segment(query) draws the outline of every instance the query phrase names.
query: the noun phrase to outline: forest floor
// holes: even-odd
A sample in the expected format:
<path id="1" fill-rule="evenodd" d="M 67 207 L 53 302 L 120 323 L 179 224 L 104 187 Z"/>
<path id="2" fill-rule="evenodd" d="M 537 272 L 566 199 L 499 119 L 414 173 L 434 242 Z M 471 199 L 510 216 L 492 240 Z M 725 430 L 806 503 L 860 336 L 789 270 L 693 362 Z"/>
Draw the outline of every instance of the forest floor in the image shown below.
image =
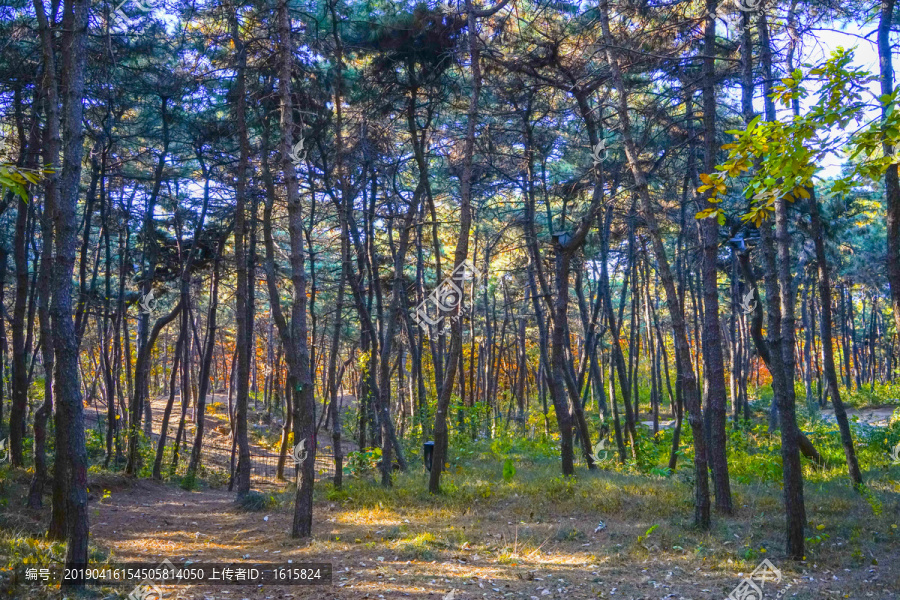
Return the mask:
<path id="1" fill-rule="evenodd" d="M 406 473 L 398 473 L 391 491 L 379 487 L 372 476 L 346 477 L 343 490 L 336 490 L 325 477 L 317 483 L 313 539 L 301 542 L 290 538 L 293 493 L 290 484 L 254 484 L 270 501 L 267 507 L 250 511 L 236 505 L 234 493 L 206 486 L 188 492 L 175 481 L 160 482 L 101 471 L 89 476 L 91 543 L 102 560 L 157 564 L 167 558 L 173 563 L 273 563 L 332 562 L 332 586 L 163 586 L 163 600 L 387 599 L 450 600 L 577 600 L 594 598 L 632 600 L 724 600 L 766 558 L 781 571 L 782 580 L 765 584 L 763 598 L 894 600 L 900 596 L 900 465 L 885 465 L 865 472 L 870 496 L 855 494 L 842 474 L 828 479 L 807 469 L 805 491 L 808 522 L 806 561 L 793 562 L 784 557 L 783 510 L 779 483 L 741 483 L 737 471 L 732 480 L 735 515 L 726 517 L 714 513 L 709 533 L 694 529 L 690 463 L 668 478 L 608 470 L 589 472 L 580 465 L 575 479 L 560 478 L 558 459 L 544 459 L 503 449 L 504 455 L 515 456 L 516 473 L 505 480 L 497 449 L 488 440 L 472 443 L 472 453 L 443 476 L 441 496 L 430 496 L 420 461 Z M 18 470 L 0 484 L 0 556 L 34 551 L 40 532 L 45 531 L 50 510 L 31 511 L 21 508 L 29 474 Z M 92 598 L 124 598 L 132 591 L 123 587 L 94 590 Z M 223 436 L 224 413 L 210 416 L 209 436 Z M 9 596 L 15 598 L 60 598 L 64 595 L 47 589 L 46 593 Z"/>
<path id="2" fill-rule="evenodd" d="M 771 599 L 790 583 L 785 597 L 806 598 L 896 599 L 900 588 L 900 549 L 896 527 L 898 505 L 883 508 L 894 517 L 873 517 L 867 504 L 849 494 L 834 495 L 835 490 L 807 489 L 807 506 L 813 522 L 827 525 L 810 528 L 809 536 L 831 531 L 828 540 L 810 547 L 810 560 L 793 564 L 780 555 L 780 505 L 770 491 L 735 489 L 738 508 L 734 518 L 715 518 L 711 534 L 700 534 L 687 523 L 690 514 L 648 502 L 666 491 L 656 490 L 628 505 L 604 501 L 612 510 L 589 510 L 577 492 L 605 491 L 634 497 L 633 483 L 618 475 L 583 476 L 569 501 L 542 503 L 529 494 L 479 499 L 466 506 L 440 499 L 433 504 L 403 501 L 396 507 L 364 506 L 321 499 L 315 506 L 315 535 L 310 543 L 300 544 L 290 538 L 291 504 L 259 512 L 238 511 L 232 493 L 216 490 L 189 492 L 174 486 L 146 481 L 106 480 L 101 483 L 112 495 L 93 506 L 92 537 L 94 544 L 112 551 L 117 561 L 158 562 L 167 558 L 177 565 L 186 562 L 332 562 L 334 571 L 333 586 L 269 588 L 210 586 L 168 588 L 166 599 L 179 597 L 185 600 L 338 598 L 527 599 L 594 598 L 723 600 L 766 556 L 784 573 L 781 583 L 770 582 L 764 590 Z M 424 477 L 406 474 L 402 495 L 411 487 L 425 486 Z M 602 517 L 606 527 L 595 532 Z"/>

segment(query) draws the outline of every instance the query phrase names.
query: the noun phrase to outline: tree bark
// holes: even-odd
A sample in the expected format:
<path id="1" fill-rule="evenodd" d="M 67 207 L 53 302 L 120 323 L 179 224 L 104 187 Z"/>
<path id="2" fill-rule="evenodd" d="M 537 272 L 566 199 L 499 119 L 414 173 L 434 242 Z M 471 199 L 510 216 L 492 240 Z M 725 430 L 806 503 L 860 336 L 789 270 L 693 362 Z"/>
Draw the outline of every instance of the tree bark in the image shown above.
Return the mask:
<path id="1" fill-rule="evenodd" d="M 794 295 L 790 262 L 790 238 L 786 203 L 785 199 L 776 199 L 775 211 L 776 233 L 778 252 L 779 285 L 781 294 L 781 326 L 783 361 L 785 388 L 783 394 L 778 396 L 782 438 L 782 457 L 787 529 L 787 552 L 794 560 L 802 560 L 804 556 L 804 532 L 806 517 L 803 493 L 802 466 L 800 461 L 799 446 L 800 433 L 796 422 L 795 407 L 796 402 L 793 381 L 795 365 L 794 342 Z"/>
<path id="2" fill-rule="evenodd" d="M 162 479 L 161 472 L 161 468 L 167 437 L 169 421 L 174 404 L 176 392 L 176 383 L 181 356 L 187 330 L 182 327 L 176 342 L 173 361 L 170 373 L 169 388 L 169 396 L 163 413 L 152 473 L 152 478 L 158 480 Z"/>
<path id="3" fill-rule="evenodd" d="M 42 221 L 42 230 L 43 244 L 40 269 L 41 273 L 36 289 L 43 365 L 45 371 L 44 392 L 45 396 L 43 404 L 36 412 L 34 418 L 34 472 L 29 491 L 28 506 L 34 509 L 41 508 L 44 486 L 47 477 L 46 454 L 46 426 L 53 409 L 53 394 L 52 375 L 54 368 L 54 348 L 51 321 L 49 310 L 50 292 L 53 265 L 52 256 L 53 230 L 49 215 L 44 215 Z M 62 475 L 65 471 L 63 467 L 65 462 L 57 451 L 56 467 Z"/>
<path id="4" fill-rule="evenodd" d="M 150 372 L 150 355 L 161 330 L 175 319 L 183 308 L 180 300 L 170 313 L 158 319 L 150 333 L 145 344 L 140 348 L 135 365 L 135 384 L 129 410 L 130 417 L 129 423 L 126 474 L 132 476 L 137 475 L 139 467 L 138 442 L 138 436 L 140 429 L 140 408 L 142 399 L 148 383 Z"/>
<path id="5" fill-rule="evenodd" d="M 769 318 L 768 325 L 773 372 L 773 391 L 780 418 L 782 447 L 783 481 L 787 544 L 786 551 L 791 558 L 798 560 L 803 559 L 805 518 L 802 473 L 799 451 L 801 433 L 797 427 L 795 414 L 794 367 L 794 303 L 790 259 L 790 238 L 786 203 L 785 199 L 775 199 L 776 240 L 772 238 L 771 223 L 765 221 L 761 228 L 761 238 L 766 274 L 766 284 Z M 761 59 L 764 75 L 765 117 L 767 121 L 776 121 L 774 102 L 771 97 L 773 76 L 768 26 L 765 13 L 757 15 L 757 27 L 760 33 Z M 779 258 L 776 263 L 775 241 Z"/>
<path id="6" fill-rule="evenodd" d="M 613 84 L 618 94 L 618 110 L 626 156 L 635 182 L 636 192 L 640 200 L 642 215 L 650 235 L 673 326 L 677 359 L 682 366 L 682 388 L 694 438 L 695 452 L 695 524 L 702 529 L 708 529 L 710 524 L 710 508 L 707 472 L 708 466 L 703 421 L 695 373 L 692 367 L 682 304 L 676 290 L 650 196 L 645 172 L 639 162 L 639 151 L 632 136 L 628 103 L 628 96 L 609 26 L 609 0 L 600 0 L 600 22 Z"/>
<path id="7" fill-rule="evenodd" d="M 718 224 L 715 218 L 700 219 L 700 234 L 702 246 L 703 316 L 702 338 L 706 389 L 706 410 L 708 414 L 710 447 L 709 457 L 715 491 L 716 509 L 723 514 L 733 514 L 733 508 L 728 471 L 726 443 L 726 423 L 727 417 L 725 375 L 721 327 L 719 319 L 718 280 Z M 705 152 L 705 168 L 707 173 L 715 172 L 718 145 L 716 139 L 716 103 L 715 92 L 716 22 L 715 13 L 718 7 L 718 0 L 706 0 L 707 16 L 704 29 L 703 108 Z M 706 191 L 700 203 L 705 208 L 715 208 L 709 201 L 711 191 Z"/>
<path id="8" fill-rule="evenodd" d="M 250 472 L 251 468 L 247 418 L 248 414 L 250 363 L 252 348 L 250 347 L 252 322 L 249 306 L 248 259 L 245 245 L 247 233 L 245 201 L 249 160 L 249 143 L 246 119 L 246 49 L 240 36 L 237 14 L 231 16 L 231 36 L 235 51 L 236 85 L 234 101 L 234 112 L 240 149 L 240 155 L 237 169 L 235 193 L 234 246 L 237 280 L 236 303 L 236 332 L 235 336 L 237 353 L 235 433 L 238 447 L 238 461 L 236 474 L 237 496 L 241 498 L 250 492 Z"/>
<path id="9" fill-rule="evenodd" d="M 274 242 L 271 237 L 271 228 L 267 234 L 267 282 L 273 316 L 281 336 L 289 369 L 289 382 L 292 396 L 294 444 L 304 443 L 309 455 L 299 466 L 291 535 L 295 538 L 306 538 L 312 535 L 313 493 L 316 445 L 314 431 L 314 400 L 308 348 L 307 305 L 303 220 L 301 210 L 296 170 L 290 158 L 294 136 L 293 101 L 291 93 L 291 82 L 293 67 L 293 46 L 290 20 L 286 0 L 278 2 L 277 15 L 279 66 L 278 82 L 280 105 L 280 128 L 283 133 L 280 150 L 287 200 L 290 249 L 291 280 L 294 288 L 290 322 L 286 320 L 281 310 L 278 286 L 274 271 Z"/>
<path id="10" fill-rule="evenodd" d="M 480 58 L 480 43 L 477 30 L 477 19 L 484 13 L 496 12 L 506 4 L 507 0 L 502 0 L 489 11 L 476 11 L 472 0 L 465 0 L 470 66 L 472 73 L 472 87 L 467 114 L 467 126 L 463 154 L 463 168 L 460 180 L 460 211 L 459 230 L 454 257 L 454 273 L 467 258 L 472 217 L 471 204 L 476 121 L 478 117 L 478 105 L 482 81 Z M 461 351 L 462 337 L 461 320 L 451 318 L 451 338 L 448 365 L 445 372 L 437 404 L 433 431 L 435 443 L 432 468 L 429 479 L 429 490 L 433 495 L 440 492 L 440 480 L 448 450 L 447 412 L 459 362 L 456 358 Z M 452 312 L 454 316 L 459 314 L 459 303 Z"/>
<path id="11" fill-rule="evenodd" d="M 825 382 L 827 391 L 831 398 L 840 432 L 842 444 L 847 462 L 848 474 L 853 485 L 857 487 L 864 484 L 855 451 L 847 414 L 840 395 L 834 357 L 832 326 L 831 286 L 824 243 L 824 233 L 819 212 L 817 197 L 814 189 L 809 189 L 810 195 L 809 204 L 812 236 L 814 240 L 818 273 L 818 288 L 821 305 L 820 310 L 820 326 Z"/>
<path id="12" fill-rule="evenodd" d="M 64 508 L 55 506 L 56 526 L 62 514 L 67 544 L 66 567 L 87 566 L 89 523 L 87 509 L 87 460 L 76 334 L 72 317 L 72 276 L 74 269 L 77 228 L 75 209 L 78 197 L 83 149 L 83 110 L 85 47 L 88 24 L 89 2 L 82 0 L 65 0 L 60 27 L 60 77 L 57 81 L 53 31 L 55 24 L 50 23 L 41 0 L 34 0 L 41 36 L 44 64 L 44 97 L 46 104 L 45 162 L 55 169 L 45 189 L 45 215 L 53 221 L 55 253 L 53 269 L 50 310 L 54 350 L 53 393 L 56 404 L 56 436 L 57 462 L 63 464 L 60 480 L 65 481 L 61 495 L 57 489 L 54 497 L 57 501 L 64 497 Z M 55 175 L 60 149 L 60 130 L 65 133 L 62 150 L 63 161 L 58 180 Z M 82 576 L 67 582 L 65 588 L 83 588 L 84 580 Z M 61 115 L 59 109 L 59 90 L 63 90 Z M 51 533 L 61 534 L 51 524 Z"/>
<path id="13" fill-rule="evenodd" d="M 9 458 L 11 467 L 23 467 L 23 439 L 25 434 L 28 384 L 25 327 L 28 289 L 28 264 L 26 236 L 26 228 L 29 212 L 33 212 L 33 202 L 26 202 L 16 197 L 17 213 L 16 218 L 13 250 L 16 276 L 15 296 L 11 326 L 13 353 L 12 357 L 11 406 L 9 418 Z M 45 220 L 49 220 L 50 216 L 45 214 Z"/>
<path id="14" fill-rule="evenodd" d="M 900 176 L 898 176 L 898 165 L 894 163 L 889 165 L 885 173 L 886 227 L 887 251 L 886 265 L 891 294 L 895 331 L 900 332 Z M 890 35 L 894 17 L 895 0 L 881 0 L 880 17 L 877 33 L 881 90 L 881 95 L 891 95 L 894 90 L 894 75 L 892 63 L 892 51 Z M 889 143 L 883 142 L 884 156 L 892 156 L 895 150 Z M 887 118 L 892 105 L 886 105 L 882 107 L 883 117 Z"/>

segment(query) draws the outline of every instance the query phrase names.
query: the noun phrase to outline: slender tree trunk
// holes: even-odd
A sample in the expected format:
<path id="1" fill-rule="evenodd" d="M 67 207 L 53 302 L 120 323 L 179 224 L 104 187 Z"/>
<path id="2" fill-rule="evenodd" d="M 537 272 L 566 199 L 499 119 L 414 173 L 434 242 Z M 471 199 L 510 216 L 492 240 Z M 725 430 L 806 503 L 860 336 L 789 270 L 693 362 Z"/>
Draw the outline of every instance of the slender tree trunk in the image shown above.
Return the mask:
<path id="1" fill-rule="evenodd" d="M 25 326 L 28 289 L 28 266 L 26 228 L 29 212 L 33 212 L 33 202 L 26 202 L 16 197 L 17 210 L 14 239 L 14 257 L 16 278 L 15 295 L 11 327 L 13 352 L 12 358 L 11 405 L 9 420 L 9 458 L 11 467 L 23 467 L 23 439 L 25 434 L 28 384 Z M 51 218 L 45 208 L 45 221 Z"/>
<path id="2" fill-rule="evenodd" d="M 723 514 L 733 514 L 733 508 L 728 471 L 726 447 L 726 431 L 727 409 L 722 334 L 719 318 L 718 273 L 717 269 L 719 228 L 715 217 L 700 220 L 703 292 L 703 348 L 706 410 L 708 414 L 710 447 L 709 457 L 715 491 L 716 509 Z M 716 22 L 715 13 L 718 7 L 718 0 L 706 0 L 707 15 L 704 32 L 703 107 L 705 154 L 705 168 L 707 173 L 713 173 L 717 163 L 715 74 L 716 40 Z M 704 208 L 713 208 L 707 192 L 700 201 Z"/>
<path id="3" fill-rule="evenodd" d="M 217 326 L 218 290 L 220 278 L 220 266 L 226 238 L 224 235 L 219 242 L 214 262 L 207 319 L 207 329 L 200 369 L 199 382 L 195 422 L 196 428 L 187 472 L 189 477 L 195 474 L 200 465 L 205 424 L 206 400 L 210 384 L 210 373 L 214 350 Z"/>
<path id="4" fill-rule="evenodd" d="M 854 486 L 862 485 L 863 481 L 858 461 L 855 453 L 851 431 L 846 411 L 841 398 L 835 365 L 832 332 L 831 284 L 824 243 L 824 234 L 815 189 L 810 189 L 809 206 L 812 236 L 814 240 L 818 273 L 818 288 L 821 305 L 820 310 L 820 326 L 825 383 L 826 390 L 831 397 L 842 441 L 850 479 Z"/>
<path id="5" fill-rule="evenodd" d="M 339 490 L 342 485 L 343 453 L 341 445 L 341 416 L 338 404 L 338 390 L 339 382 L 336 373 L 341 336 L 344 289 L 350 259 L 349 252 L 349 240 L 342 238 L 341 252 L 342 262 L 341 273 L 338 286 L 332 337 L 329 353 L 327 392 L 330 399 L 329 409 L 332 432 L 332 446 L 335 470 L 333 480 L 334 487 Z M 343 374 L 343 367 L 340 372 Z"/>
<path id="6" fill-rule="evenodd" d="M 250 492 L 250 454 L 247 419 L 248 415 L 250 364 L 252 350 L 250 346 L 251 335 L 250 328 L 248 268 L 248 259 L 245 246 L 247 233 L 245 200 L 249 159 L 249 143 L 246 119 L 246 49 L 240 36 L 237 15 L 231 15 L 231 36 L 235 51 L 236 85 L 234 101 L 234 113 L 240 149 L 235 191 L 234 250 L 237 278 L 236 305 L 236 347 L 237 351 L 235 432 L 238 449 L 238 459 L 236 477 L 238 499 Z"/>
<path id="7" fill-rule="evenodd" d="M 782 448 L 783 482 L 788 556 L 797 560 L 803 559 L 804 533 L 806 518 L 799 448 L 801 435 L 795 418 L 794 363 L 794 303 L 790 259 L 790 235 L 788 231 L 786 200 L 778 198 L 775 203 L 775 214 L 777 239 L 773 241 L 771 222 L 762 223 L 761 242 L 765 264 L 771 356 L 773 368 L 773 389 L 780 419 Z M 776 121 L 774 102 L 771 97 L 772 77 L 771 52 L 766 14 L 758 14 L 757 19 L 761 48 L 761 62 L 764 74 L 765 116 L 767 121 Z M 777 241 L 778 261 L 776 264 L 775 245 Z"/>
<path id="8" fill-rule="evenodd" d="M 54 368 L 54 346 L 49 306 L 53 264 L 52 257 L 52 249 L 53 233 L 49 215 L 44 215 L 42 222 L 43 245 L 40 264 L 41 275 L 36 289 L 41 342 L 42 360 L 45 373 L 44 391 L 45 397 L 42 406 L 36 411 L 34 419 L 34 471 L 28 497 L 28 506 L 34 509 L 41 508 L 44 486 L 47 477 L 46 454 L 46 433 L 47 423 L 53 409 L 53 394 L 52 375 Z M 65 461 L 57 451 L 55 469 L 64 474 Z M 65 515 L 63 510 L 57 517 Z"/>
<path id="9" fill-rule="evenodd" d="M 301 210 L 296 171 L 290 158 L 294 136 L 293 105 L 291 86 L 293 67 L 293 43 L 287 1 L 283 0 L 277 6 L 279 68 L 278 81 L 280 105 L 280 128 L 283 134 L 280 150 L 287 200 L 290 249 L 291 280 L 294 288 L 290 322 L 282 314 L 277 282 L 274 271 L 274 246 L 270 223 L 266 233 L 266 268 L 271 310 L 283 342 L 288 369 L 293 411 L 292 424 L 295 444 L 304 444 L 308 454 L 308 458 L 299 465 L 291 536 L 295 538 L 311 537 L 313 506 L 312 499 L 315 471 L 314 397 L 308 347 L 307 306 L 303 220 Z"/>
<path id="10" fill-rule="evenodd" d="M 82 0 L 64 0 L 59 44 L 62 61 L 59 81 L 56 75 L 55 45 L 53 39 L 55 24 L 50 24 L 42 0 L 34 0 L 40 30 L 44 63 L 44 97 L 46 104 L 45 162 L 55 169 L 58 163 L 60 131 L 65 133 L 62 145 L 63 162 L 59 177 L 52 175 L 45 190 L 46 216 L 52 219 L 54 229 L 55 259 L 53 270 L 50 311 L 54 351 L 53 393 L 56 404 L 56 439 L 57 461 L 63 463 L 65 510 L 58 506 L 55 511 L 57 519 L 63 512 L 67 545 L 66 568 L 86 565 L 88 560 L 89 523 L 87 509 L 87 456 L 85 444 L 83 401 L 80 388 L 77 341 L 72 314 L 72 276 L 74 269 L 77 228 L 75 209 L 77 202 L 83 150 L 83 109 L 85 46 L 88 24 L 89 3 Z M 80 575 L 63 587 L 83 588 L 85 579 Z M 60 99 L 58 90 L 63 90 L 65 96 Z M 62 115 L 57 109 L 62 99 Z"/>
<path id="11" fill-rule="evenodd" d="M 171 312 L 157 320 L 144 345 L 140 347 L 136 362 L 135 373 L 134 389 L 129 410 L 131 416 L 129 424 L 126 473 L 131 476 L 137 475 L 139 468 L 138 441 L 140 414 L 140 403 L 146 389 L 150 373 L 150 355 L 157 339 L 163 328 L 173 321 L 184 307 L 180 300 Z"/>
<path id="12" fill-rule="evenodd" d="M 898 165 L 894 163 L 889 165 L 885 174 L 886 225 L 887 253 L 886 263 L 888 280 L 890 285 L 893 312 L 895 324 L 895 331 L 900 332 L 900 176 L 898 176 Z M 880 18 L 877 33 L 881 90 L 881 95 L 891 95 L 894 91 L 894 75 L 892 61 L 893 53 L 890 38 L 891 30 L 895 18 L 894 14 L 895 0 L 880 0 Z M 885 141 L 883 145 L 884 156 L 892 156 L 895 149 Z M 882 111 L 886 119 L 891 105 L 884 105 Z"/>
<path id="13" fill-rule="evenodd" d="M 796 402 L 793 381 L 795 365 L 794 342 L 794 293 L 792 283 L 793 279 L 790 266 L 790 235 L 788 231 L 786 200 L 776 198 L 776 235 L 778 250 L 779 285 L 782 299 L 781 306 L 782 351 L 784 356 L 783 364 L 785 383 L 784 393 L 780 397 L 779 409 L 782 435 L 782 458 L 784 477 L 784 492 L 786 503 L 787 537 L 787 553 L 796 560 L 802 560 L 804 556 L 804 545 L 805 509 L 803 491 L 802 468 L 799 451 L 799 430 L 796 423 L 795 406 Z"/>
<path id="14" fill-rule="evenodd" d="M 460 180 L 460 205 L 459 230 L 454 258 L 454 273 L 463 264 L 468 254 L 469 237 L 472 218 L 471 204 L 476 122 L 478 118 L 478 105 L 482 81 L 479 40 L 477 32 L 477 20 L 481 12 L 489 13 L 490 11 L 476 11 L 472 0 L 465 0 L 470 66 L 472 73 L 472 87 L 467 114 L 467 127 L 463 153 L 463 168 Z M 440 480 L 448 450 L 447 412 L 457 372 L 458 362 L 455 357 L 460 353 L 462 341 L 461 320 L 451 319 L 450 361 L 446 370 L 435 413 L 433 467 L 430 472 L 429 490 L 433 495 L 440 492 Z M 495 11 L 506 4 L 506 0 L 502 0 L 491 11 Z M 458 315 L 459 305 L 453 310 L 453 315 Z"/>
<path id="15" fill-rule="evenodd" d="M 677 293 L 651 199 L 645 173 L 639 162 L 639 152 L 632 136 L 628 102 L 628 93 L 617 57 L 614 51 L 615 45 L 610 32 L 608 0 L 600 0 L 600 22 L 613 84 L 618 94 L 618 112 L 626 156 L 635 182 L 636 191 L 641 203 L 641 211 L 651 238 L 661 281 L 665 290 L 667 303 L 673 326 L 676 350 L 682 369 L 683 392 L 694 437 L 695 453 L 695 524 L 703 529 L 708 529 L 710 522 L 710 508 L 707 472 L 708 466 L 703 421 L 695 373 L 692 367 L 682 304 Z"/>
<path id="16" fill-rule="evenodd" d="M 169 396 L 163 413 L 152 473 L 152 478 L 158 480 L 162 479 L 161 472 L 161 468 L 167 437 L 169 421 L 174 404 L 178 371 L 185 336 L 187 335 L 187 331 L 182 327 L 176 342 L 174 356 L 170 373 L 169 388 Z"/>
<path id="17" fill-rule="evenodd" d="M 611 357 L 610 356 L 608 371 L 608 385 L 609 403 L 612 407 L 614 430 L 614 434 L 620 463 L 624 465 L 626 458 L 626 453 L 620 420 L 616 394 L 615 393 L 615 378 L 616 374 Z"/>
<path id="18" fill-rule="evenodd" d="M 815 409 L 815 405 L 813 400 L 812 379 L 812 327 L 810 319 L 810 301 L 809 288 L 810 286 L 809 277 L 805 277 L 803 283 L 803 292 L 800 300 L 801 316 L 801 325 L 803 328 L 803 339 L 797 342 L 802 346 L 798 350 L 798 354 L 802 354 L 802 363 L 801 374 L 803 378 L 804 386 L 804 392 L 807 412 L 812 414 Z M 803 270 L 802 262 L 799 269 Z"/>

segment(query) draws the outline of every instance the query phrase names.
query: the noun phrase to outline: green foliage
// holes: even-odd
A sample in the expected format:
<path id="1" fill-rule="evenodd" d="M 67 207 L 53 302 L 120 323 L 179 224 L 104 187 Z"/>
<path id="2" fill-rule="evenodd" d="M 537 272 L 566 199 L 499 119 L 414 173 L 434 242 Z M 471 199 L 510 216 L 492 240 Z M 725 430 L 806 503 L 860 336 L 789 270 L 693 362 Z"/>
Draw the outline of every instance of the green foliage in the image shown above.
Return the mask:
<path id="1" fill-rule="evenodd" d="M 574 496 L 577 482 L 575 477 L 559 475 L 550 480 L 547 485 L 547 493 L 549 498 L 554 499 L 561 500 L 570 498 Z"/>
<path id="2" fill-rule="evenodd" d="M 277 503 L 275 496 L 271 494 L 265 494 L 251 490 L 251 491 L 237 498 L 237 503 L 241 510 L 252 512 L 256 512 L 276 507 Z"/>
<path id="3" fill-rule="evenodd" d="M 843 402 L 848 407 L 865 408 L 885 405 L 885 400 L 892 400 L 900 398 L 900 382 L 896 381 L 882 383 L 877 380 L 874 385 L 868 384 L 864 385 L 860 388 L 851 387 L 851 389 L 841 388 Z"/>
<path id="4" fill-rule="evenodd" d="M 102 430 L 91 428 L 85 429 L 86 447 L 89 460 L 94 461 L 98 461 L 105 457 L 106 449 L 105 435 Z"/>
<path id="5" fill-rule="evenodd" d="M 805 538 L 805 541 L 810 545 L 808 546 L 814 547 L 821 544 L 829 539 L 830 539 L 830 535 L 826 533 L 815 533 L 815 534 Z M 820 524 L 815 527 L 815 532 L 820 532 L 824 529 L 826 525 Z"/>
<path id="6" fill-rule="evenodd" d="M 4 557 L 5 563 L 0 565 L 5 568 L 15 568 L 20 566 L 49 567 L 63 563 L 65 558 L 65 546 L 64 542 L 45 540 L 30 536 L 24 533 L 3 533 L 0 529 L 0 556 Z"/>
<path id="7" fill-rule="evenodd" d="M 872 509 L 874 515 L 877 516 L 881 515 L 883 510 L 883 505 L 881 501 L 868 486 L 862 485 L 859 490 L 863 497 Z"/>
<path id="8" fill-rule="evenodd" d="M 28 187 L 39 182 L 42 177 L 42 172 L 22 168 L 10 163 L 0 162 L 0 195 L 5 195 L 6 191 L 10 191 L 20 197 L 23 202 L 28 202 L 29 198 Z M 53 172 L 47 169 L 46 173 Z"/>
<path id="9" fill-rule="evenodd" d="M 647 540 L 647 539 L 659 526 L 658 524 L 654 524 L 642 535 L 638 536 L 637 541 L 639 544 Z"/>
<path id="10" fill-rule="evenodd" d="M 345 466 L 343 468 L 344 473 L 354 477 L 365 477 L 372 473 L 381 459 L 382 453 L 381 448 L 369 448 L 359 451 L 352 451 L 347 453 Z"/>
<path id="11" fill-rule="evenodd" d="M 668 477 L 673 474 L 673 470 L 670 467 L 666 466 L 664 467 L 654 467 L 650 469 L 650 474 L 660 477 Z"/>
<path id="12" fill-rule="evenodd" d="M 863 121 L 870 106 L 862 100 L 867 85 L 876 80 L 866 71 L 852 67 L 853 51 L 839 48 L 825 62 L 808 70 L 806 74 L 797 69 L 775 86 L 771 99 L 787 107 L 808 96 L 806 86 L 818 87 L 817 99 L 805 113 L 788 120 L 765 121 L 758 116 L 743 130 L 731 130 L 736 140 L 721 147 L 729 151 L 728 159 L 716 168 L 718 172 L 700 175 L 703 184 L 697 192 L 711 192 L 710 203 L 718 204 L 726 190 L 726 180 L 746 174 L 750 177 L 743 187 L 752 204 L 742 218 L 758 225 L 773 211 L 776 198 L 792 202 L 797 198 L 808 199 L 814 178 L 826 156 L 843 148 L 848 150 L 854 166 L 839 178 L 829 181 L 825 188 L 826 195 L 847 193 L 857 180 L 872 180 L 881 177 L 888 166 L 898 161 L 897 156 L 882 156 L 881 149 L 883 140 L 893 145 L 900 136 L 900 114 L 894 108 L 896 94 L 880 97 L 878 108 L 887 107 L 885 117 L 864 126 Z M 714 207 L 697 212 L 697 218 L 717 217 L 724 223 L 722 208 Z M 848 131 L 850 125 L 856 125 L 857 129 Z"/>
<path id="13" fill-rule="evenodd" d="M 502 473 L 504 481 L 510 481 L 514 478 L 516 471 L 514 464 L 512 459 L 508 458 L 503 462 L 503 469 Z"/>
<path id="14" fill-rule="evenodd" d="M 183 489 L 189 491 L 193 491 L 199 488 L 199 482 L 196 474 L 192 472 L 187 472 L 184 476 L 180 478 L 179 486 Z"/>
<path id="15" fill-rule="evenodd" d="M 428 561 L 435 559 L 435 549 L 442 545 L 435 535 L 429 532 L 424 532 L 417 535 L 411 540 L 402 540 L 398 546 L 400 556 L 406 559 Z"/>

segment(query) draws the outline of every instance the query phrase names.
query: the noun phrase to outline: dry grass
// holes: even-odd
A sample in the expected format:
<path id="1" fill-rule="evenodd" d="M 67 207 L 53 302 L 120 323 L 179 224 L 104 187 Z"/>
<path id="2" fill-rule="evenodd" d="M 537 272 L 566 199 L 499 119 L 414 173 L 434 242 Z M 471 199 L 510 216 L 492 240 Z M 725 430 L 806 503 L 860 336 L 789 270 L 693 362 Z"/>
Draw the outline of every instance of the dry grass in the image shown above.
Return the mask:
<path id="1" fill-rule="evenodd" d="M 686 481 L 607 472 L 587 473 L 569 481 L 555 475 L 557 464 L 536 462 L 520 466 L 512 481 L 503 481 L 499 464 L 478 461 L 445 479 L 445 494 L 430 497 L 422 472 L 399 474 L 391 491 L 369 481 L 351 480 L 338 492 L 328 484 L 318 485 L 315 536 L 303 544 L 288 537 L 291 517 L 290 489 L 279 495 L 280 506 L 264 512 L 244 512 L 235 506 L 232 495 L 222 490 L 187 491 L 171 485 L 106 476 L 93 482 L 92 529 L 94 544 L 109 551 L 113 560 L 230 562 L 244 560 L 281 562 L 332 561 L 335 569 L 334 587 L 248 588 L 200 586 L 178 589 L 186 600 L 237 598 L 442 598 L 454 588 L 456 600 L 476 598 L 619 598 L 721 600 L 766 556 L 783 570 L 793 598 L 895 598 L 900 585 L 896 473 L 889 472 L 871 482 L 881 512 L 840 481 L 807 486 L 809 552 L 806 562 L 790 563 L 782 555 L 783 540 L 780 493 L 776 485 L 735 485 L 736 515 L 726 518 L 715 516 L 711 532 L 699 532 L 691 526 L 691 490 Z M 42 529 L 47 516 L 5 511 L 4 530 L 36 533 Z M 8 554 L 11 536 L 7 532 L 0 554 Z M 97 490 L 110 490 L 109 497 L 101 501 Z M 607 527 L 595 532 L 600 519 Z"/>

